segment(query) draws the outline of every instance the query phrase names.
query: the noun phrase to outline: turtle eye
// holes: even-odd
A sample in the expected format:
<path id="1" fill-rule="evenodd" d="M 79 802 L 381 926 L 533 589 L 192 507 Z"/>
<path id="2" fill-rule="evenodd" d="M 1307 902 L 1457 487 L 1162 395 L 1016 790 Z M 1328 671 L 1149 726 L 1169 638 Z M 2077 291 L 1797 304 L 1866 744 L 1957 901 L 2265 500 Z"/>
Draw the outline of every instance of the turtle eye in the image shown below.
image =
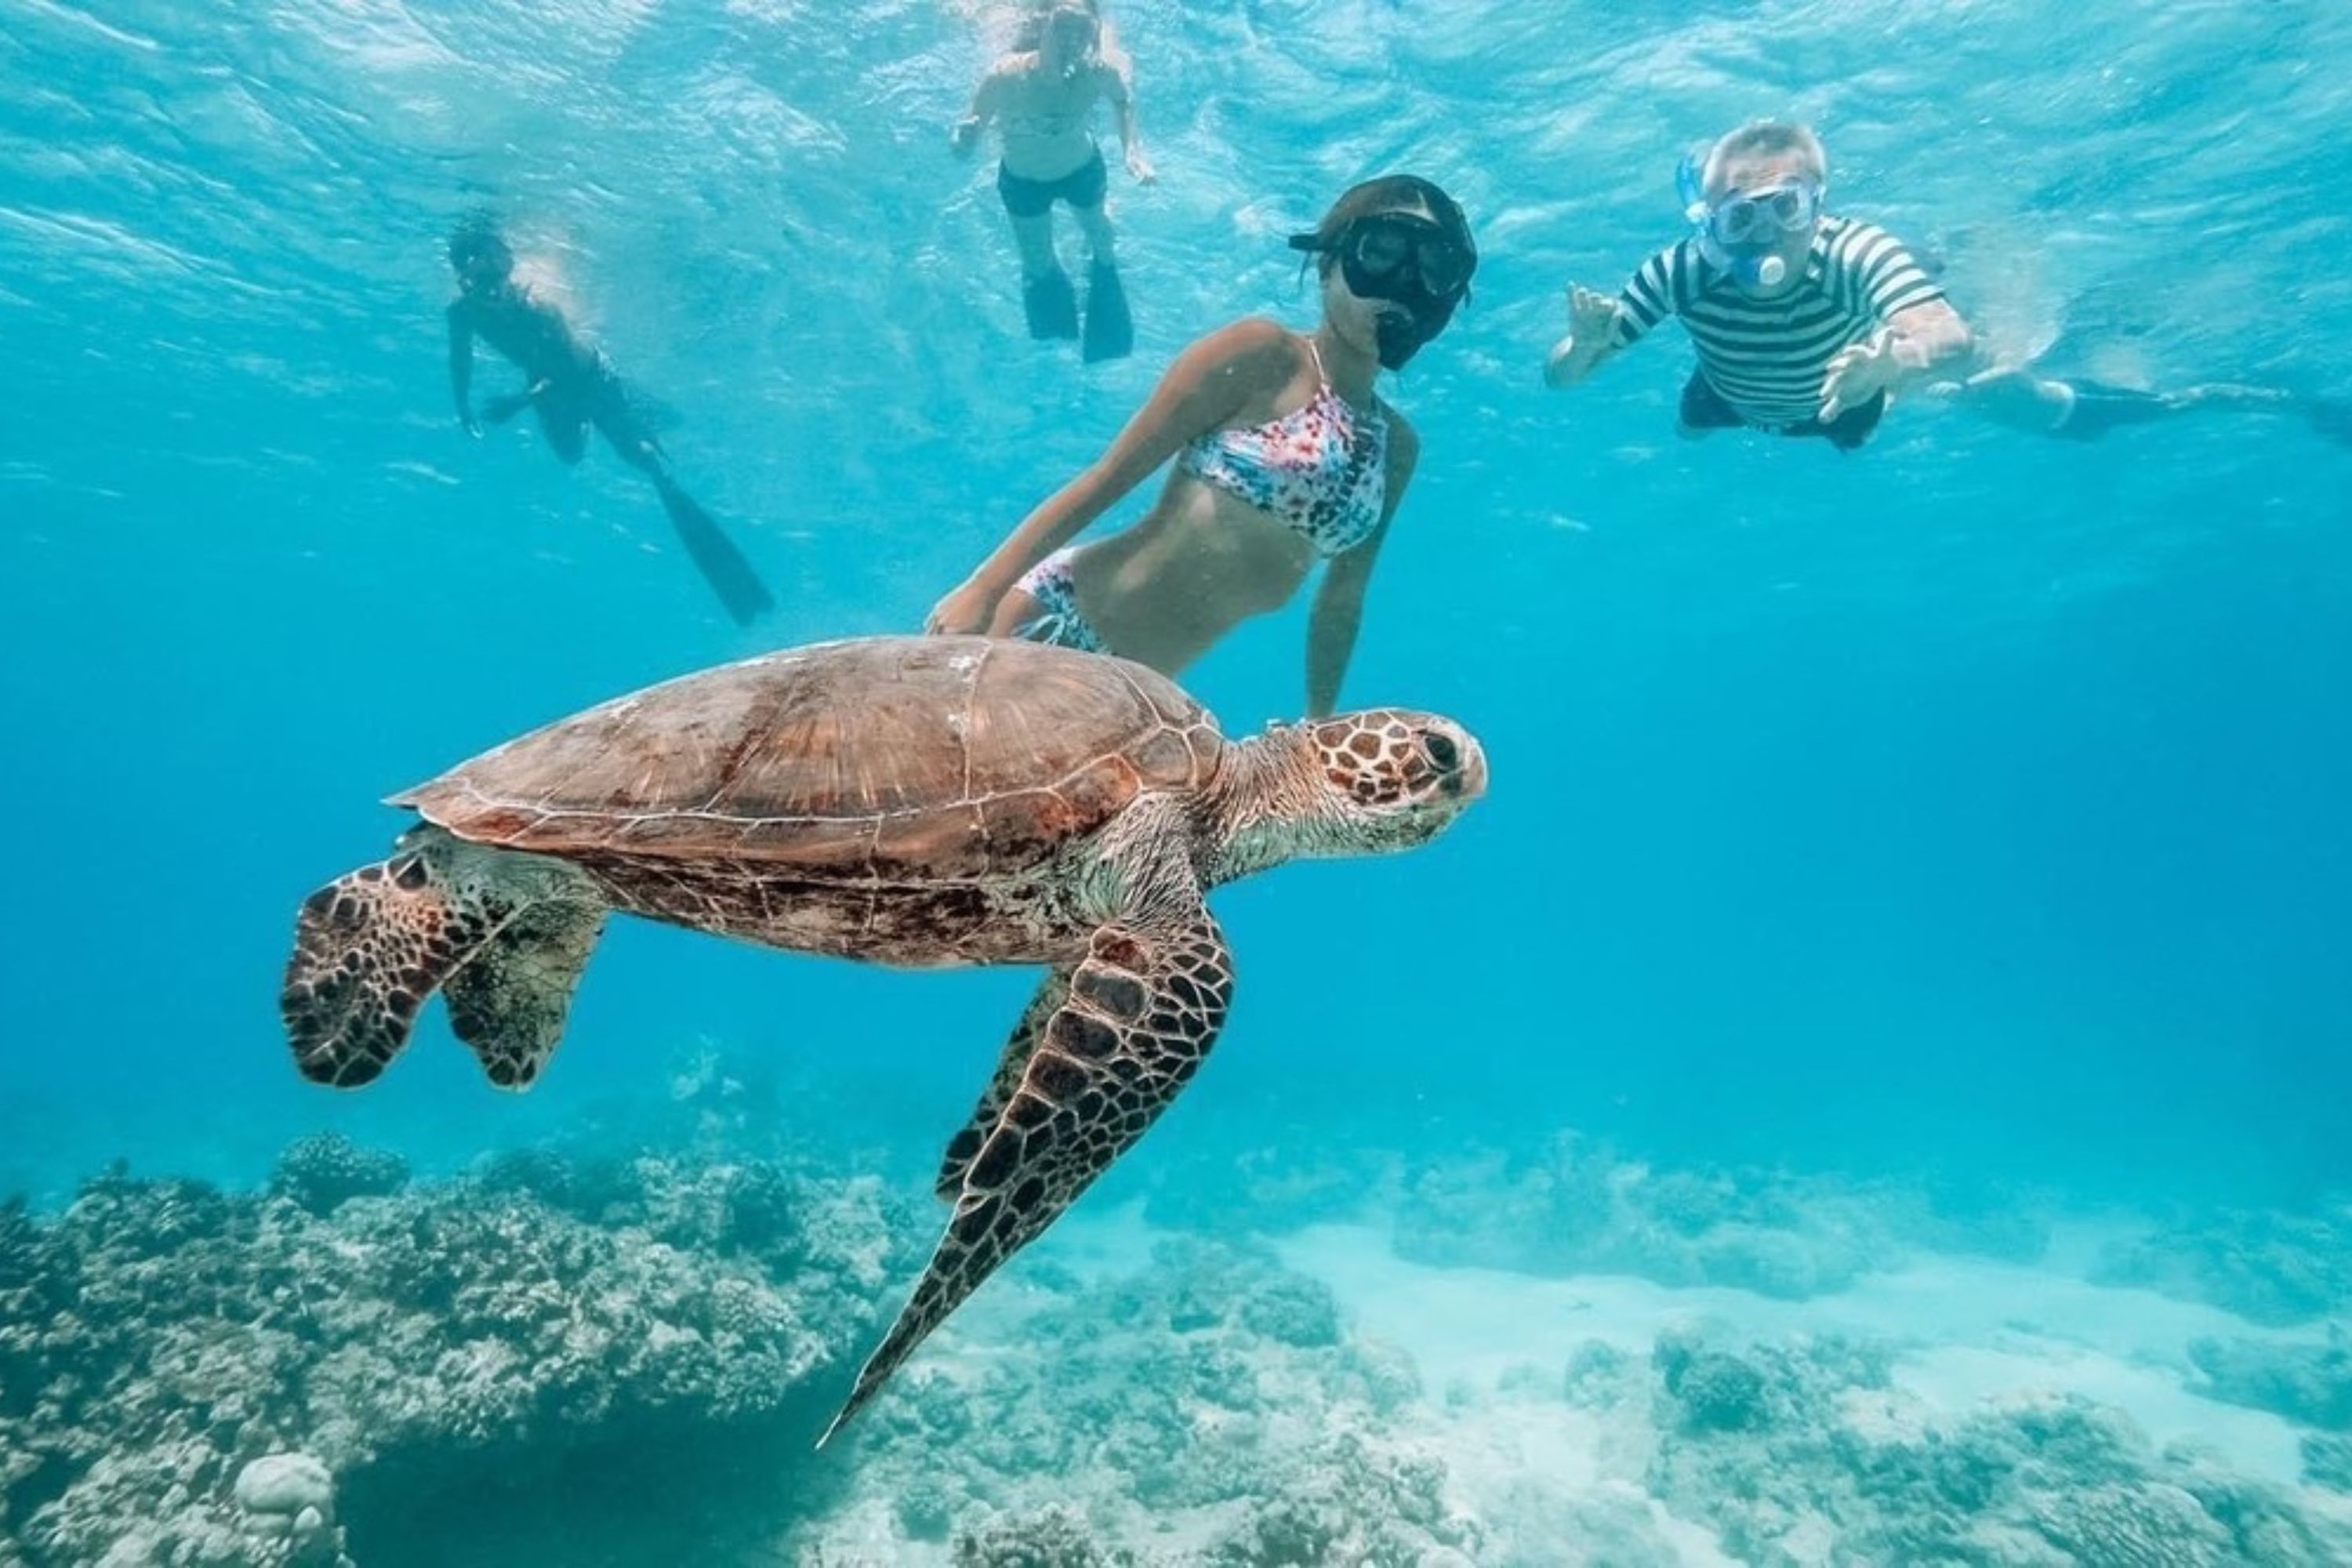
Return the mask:
<path id="1" fill-rule="evenodd" d="M 1460 763 L 1459 747 L 1451 738 L 1441 733 L 1430 733 L 1423 738 L 1423 748 L 1430 760 L 1441 770 L 1452 773 Z"/>

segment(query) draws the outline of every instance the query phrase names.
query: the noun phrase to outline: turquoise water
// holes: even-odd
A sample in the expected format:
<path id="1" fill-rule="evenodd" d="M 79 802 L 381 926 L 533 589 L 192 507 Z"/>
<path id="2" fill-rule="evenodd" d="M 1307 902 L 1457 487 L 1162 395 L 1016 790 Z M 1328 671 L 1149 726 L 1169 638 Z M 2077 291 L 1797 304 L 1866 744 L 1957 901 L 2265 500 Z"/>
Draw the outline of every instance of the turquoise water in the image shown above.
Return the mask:
<path id="1" fill-rule="evenodd" d="M 2050 1215 L 2043 1246 L 2003 1243 L 1980 1320 L 1868 1293 L 1942 1255 L 1916 1226 L 1747 1327 L 1766 1340 L 1857 1326 L 1963 1358 L 2071 1289 L 2063 1331 L 2163 1384 L 2108 1397 L 2148 1431 L 2220 1429 L 2232 1380 L 2183 1348 L 2245 1323 L 2139 1328 L 2144 1300 L 2068 1251 L 2078 1223 L 2273 1227 L 2304 1289 L 2278 1326 L 2322 1345 L 2351 1299 L 2341 1195 L 2352 1184 L 2352 453 L 2294 417 L 2210 416 L 2077 444 L 2026 437 L 1927 400 L 1895 409 L 1866 451 L 1670 431 L 1690 351 L 1671 327 L 1570 394 L 1540 385 L 1569 279 L 1608 288 L 1675 232 L 1674 162 L 1686 145 L 1757 112 L 1809 119 L 1830 146 L 1832 206 L 1909 238 L 1989 343 L 2063 370 L 2162 387 L 2221 379 L 2349 395 L 2352 13 L 2331 4 L 1921 7 L 1893 0 L 1751 5 L 1119 5 L 1157 186 L 1112 181 L 1138 351 L 1106 367 L 1025 339 L 991 164 L 945 151 L 994 19 L 933 4 L 162 5 L 0 0 L 0 816 L 13 825 L 0 1185 L 54 1211 L 108 1163 L 251 1192 L 291 1139 L 331 1129 L 443 1180 L 501 1149 L 631 1138 L 705 1055 L 772 1088 L 754 1135 L 835 1180 L 878 1174 L 907 1205 L 902 1247 L 929 1245 L 920 1186 L 1033 982 L 1024 972 L 899 975 L 625 924 L 605 939 L 548 1079 L 521 1100 L 488 1090 L 435 1012 L 382 1084 L 338 1097 L 293 1074 L 274 1004 L 296 903 L 399 828 L 377 799 L 523 729 L 652 680 L 796 641 L 908 629 L 1028 508 L 1096 455 L 1183 343 L 1241 313 L 1313 320 L 1283 239 L 1358 177 L 1409 168 L 1463 199 L 1484 255 L 1473 303 L 1387 392 L 1423 432 L 1423 467 L 1381 561 L 1346 699 L 1444 710 L 1483 737 L 1492 794 L 1443 842 L 1406 858 L 1293 867 L 1220 895 L 1241 968 L 1234 1016 L 1212 1066 L 1140 1148 L 971 1310 L 1141 1263 L 1153 1233 L 1288 1237 L 1283 1266 L 1336 1293 L 1348 1331 L 1407 1346 L 1426 1390 L 1367 1426 L 1450 1460 L 1474 1560 L 1549 1562 L 1543 1509 L 1462 1479 L 1507 1469 L 1464 1411 L 1524 1411 L 1445 1329 L 1468 1266 L 1601 1300 L 1635 1369 L 1681 1376 L 1661 1324 L 1691 1303 L 1612 1293 L 1622 1279 L 1740 1293 L 1741 1279 L 1611 1247 L 1401 1243 L 1392 1267 L 1300 1224 L 1527 1214 L 1528 1169 L 1589 1196 L 1675 1171 L 1747 1191 L 1788 1235 L 1899 1187 L 1965 1229 Z M 469 442 L 446 412 L 443 236 L 485 202 L 559 278 L 625 374 L 674 408 L 677 473 L 751 552 L 782 604 L 747 630 L 709 601 L 645 486 L 600 446 L 567 472 L 523 421 Z M 727 1494 L 801 1558 L 914 1560 L 1013 1503 L 971 1472 L 888 1541 L 839 1525 L 872 1477 L 949 1440 L 903 1422 L 794 1495 Z M 1299 706 L 1305 601 L 1234 636 L 1185 679 L 1235 734 Z M 1637 1489 L 1706 1541 L 1655 1528 L 1612 1561 L 1784 1561 L 1709 1508 L 1706 1477 L 1661 1458 Z M 2325 1517 L 2344 1494 L 2251 1458 L 2352 1424 L 2324 1394 L 2260 1404 L 2275 1425 L 2224 1457 Z M 1557 1323 L 1506 1314 L 1480 1352 L 1561 1377 Z M 676 1542 L 593 1553 L 520 1531 L 514 1561 L 678 1561 Z M 1171 1514 L 1112 1451 L 1068 1489 Z M 855 1324 L 795 1420 L 821 1419 L 874 1325 Z M 1177 1257 L 1135 1289 L 1214 1293 L 1215 1268 Z M 989 1475 L 1070 1478 L 1078 1461 L 1048 1446 Z M 870 1281 L 868 1310 L 893 1309 L 919 1255 Z M 1556 1195 L 1542 1222 L 1575 1234 L 1591 1214 Z M 1091 1517 L 1107 1551 L 1133 1522 L 1104 1503 Z M 1583 1473 L 1527 1447 L 1528 1475 Z"/>

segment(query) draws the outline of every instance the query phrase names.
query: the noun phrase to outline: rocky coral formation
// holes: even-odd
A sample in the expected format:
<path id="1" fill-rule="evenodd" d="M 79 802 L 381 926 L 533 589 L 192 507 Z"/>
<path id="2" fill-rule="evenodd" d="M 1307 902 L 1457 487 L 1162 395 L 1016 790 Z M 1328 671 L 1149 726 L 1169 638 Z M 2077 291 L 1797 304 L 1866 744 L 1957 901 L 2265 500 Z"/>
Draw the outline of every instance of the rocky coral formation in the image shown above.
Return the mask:
<path id="1" fill-rule="evenodd" d="M 2304 1478 L 2309 1484 L 2340 1492 L 2352 1493 L 2352 1437 L 2327 1435 L 2305 1437 L 2300 1445 Z"/>
<path id="2" fill-rule="evenodd" d="M 1100 1544 L 1080 1513 L 1064 1505 L 1056 1504 L 994 1518 L 982 1526 L 958 1535 L 954 1550 L 954 1568 L 1126 1568 L 1135 1561 L 1132 1553 Z"/>
<path id="3" fill-rule="evenodd" d="M 2265 1326 L 2293 1326 L 2326 1317 L 2352 1317 L 2352 1211 L 2340 1209 L 2312 1214 L 2230 1210 L 2183 1219 L 2106 1248 L 2093 1273 L 2095 1283 L 2145 1287 L 2181 1299 L 2213 1304 Z"/>
<path id="4" fill-rule="evenodd" d="M 2294 1422 L 2336 1432 L 2352 1431 L 2352 1342 L 2340 1326 L 2331 1326 L 2325 1342 L 2310 1343 L 2253 1339 L 2200 1340 L 2189 1345 L 2190 1359 L 2208 1382 L 2204 1391 L 2212 1398 L 2272 1412 Z"/>
<path id="5" fill-rule="evenodd" d="M 739 1433 L 790 1419 L 803 1448 L 835 1387 L 811 1388 L 870 1332 L 897 1259 L 878 1184 L 824 1186 L 773 1167 L 621 1161 L 590 1169 L 545 1159 L 469 1181 L 387 1194 L 393 1166 L 322 1140 L 296 1146 L 266 1193 L 234 1196 L 197 1184 L 107 1175 L 55 1218 L 0 1212 L 0 1563 L 307 1563 L 337 1560 L 346 1526 L 360 1557 L 371 1487 L 411 1489 L 486 1470 L 540 1475 L 584 1449 L 678 1434 Z"/>
<path id="6" fill-rule="evenodd" d="M 1687 1331 L 1662 1337 L 1651 1362 L 1659 1441 L 1647 1476 L 1651 1492 L 1681 1516 L 1710 1522 L 1733 1557 L 1759 1565 L 1846 1562 L 2179 1565 L 2189 1568 L 2314 1565 L 2346 1561 L 2352 1539 L 2304 1513 L 2292 1500 L 2187 1454 L 2157 1453 L 2118 1413 L 2073 1398 L 2020 1399 L 1954 1419 L 1935 1419 L 1891 1385 L 1887 1351 L 1843 1339 L 1741 1346 Z"/>
<path id="7" fill-rule="evenodd" d="M 1450 1502 L 1444 1463 L 1412 1435 L 1418 1379 L 1397 1353 L 1349 1335 L 1327 1290 L 1251 1249 L 1190 1240 L 1162 1244 L 1142 1274 L 1089 1287 L 1071 1281 L 1012 1330 L 992 1331 L 993 1354 L 949 1354 L 875 1410 L 859 1443 L 859 1498 L 798 1543 L 801 1556 L 844 1561 L 844 1540 L 861 1540 L 872 1559 L 923 1561 L 924 1543 L 951 1541 L 959 1564 L 1439 1564 L 1472 1562 L 1479 1532 Z M 875 1540 L 887 1518 L 888 1544 Z"/>
<path id="8" fill-rule="evenodd" d="M 335 1491 L 332 1476 L 323 1462 L 306 1453 L 276 1453 L 250 1461 L 237 1475 L 231 1492 L 247 1531 L 268 1549 L 268 1553 L 297 1565 L 347 1565 L 351 1560 L 342 1553 L 343 1533 L 335 1524 Z"/>
<path id="9" fill-rule="evenodd" d="M 406 1184 L 410 1173 L 406 1161 L 392 1152 L 361 1148 L 341 1134 L 330 1131 L 309 1135 L 289 1145 L 278 1158 L 268 1187 L 271 1194 L 287 1198 L 313 1216 L 326 1216 L 352 1198 L 394 1194 Z"/>
<path id="10" fill-rule="evenodd" d="M 1843 1289 L 1866 1271 L 1895 1266 L 1921 1245 L 2019 1259 L 2035 1258 L 2046 1243 L 2045 1226 L 2027 1211 L 1985 1204 L 1958 1204 L 1941 1194 L 1908 1187 L 1873 1187 L 1771 1173 L 1664 1171 L 1618 1159 L 1608 1148 L 1570 1133 L 1537 1151 L 1515 1155 L 1497 1153 L 1420 1169 L 1405 1177 L 1397 1213 L 1397 1251 L 1412 1260 L 1440 1266 L 1476 1266 L 1562 1278 L 1582 1273 L 1627 1274 L 1673 1287 L 1723 1285 L 1784 1300 L 1801 1300 Z"/>

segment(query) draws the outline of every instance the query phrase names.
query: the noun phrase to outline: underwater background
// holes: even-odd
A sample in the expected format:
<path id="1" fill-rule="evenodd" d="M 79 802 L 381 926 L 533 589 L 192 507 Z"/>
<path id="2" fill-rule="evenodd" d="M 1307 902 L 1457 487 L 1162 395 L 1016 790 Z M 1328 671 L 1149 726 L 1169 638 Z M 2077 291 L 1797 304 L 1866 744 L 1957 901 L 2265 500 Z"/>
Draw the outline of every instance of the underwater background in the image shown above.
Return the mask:
<path id="1" fill-rule="evenodd" d="M 1005 18 L 935 1 L 566 0 L 558 5 L 0 1 L 0 817 L 12 826 L 1 986 L 0 1340 L 0 1562 L 466 1562 L 2317 1563 L 2352 1559 L 2352 453 L 2296 417 L 2210 415 L 2080 444 L 2019 436 L 1926 398 L 1895 408 L 1866 451 L 1670 429 L 1690 350 L 1671 329 L 1568 394 L 1540 384 L 1570 279 L 1608 289 L 1677 230 L 1675 160 L 1751 114 L 1809 121 L 1829 145 L 1832 206 L 1906 237 L 1994 350 L 2139 386 L 2231 379 L 2352 396 L 2352 10 L 2337 4 L 1116 4 L 1157 186 L 1112 178 L 1137 352 L 1103 366 L 1025 338 L 992 169 L 944 145 Z M 1375 583 L 1343 702 L 1433 708 L 1481 736 L 1492 792 L 1444 841 L 1409 857 L 1292 866 L 1218 894 L 1240 981 L 1214 1063 L 1136 1150 L 936 1337 L 843 1443 L 807 1448 L 937 1232 L 927 1180 L 1034 980 L 1027 972 L 899 974 L 615 922 L 546 1079 L 525 1098 L 493 1091 L 432 1009 L 413 1048 L 364 1095 L 299 1079 L 274 1005 L 297 903 L 401 827 L 380 798 L 520 731 L 653 680 L 798 641 L 910 629 L 1029 507 L 1093 458 L 1183 343 L 1240 313 L 1313 320 L 1286 237 L 1353 181 L 1394 169 L 1434 178 L 1467 207 L 1483 254 L 1472 303 L 1388 390 L 1425 446 Z M 676 471 L 752 555 L 781 605 L 746 629 L 709 600 L 643 482 L 601 446 L 567 471 L 524 420 L 469 441 L 447 413 L 443 237 L 487 205 L 673 425 Z M 1183 679 L 1235 735 L 1299 709 L 1305 603 L 1246 626 Z M 257 1526 L 231 1485 L 252 1458 L 301 1451 L 334 1476 L 336 1537 Z"/>

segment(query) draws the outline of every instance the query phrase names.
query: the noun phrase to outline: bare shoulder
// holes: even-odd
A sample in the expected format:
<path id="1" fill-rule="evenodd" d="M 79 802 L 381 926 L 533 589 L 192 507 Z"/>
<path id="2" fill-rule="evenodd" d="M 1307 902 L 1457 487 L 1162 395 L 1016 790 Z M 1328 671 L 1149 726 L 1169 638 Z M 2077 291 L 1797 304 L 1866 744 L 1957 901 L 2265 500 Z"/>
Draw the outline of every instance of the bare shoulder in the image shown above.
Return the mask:
<path id="1" fill-rule="evenodd" d="M 986 93 L 1002 94 L 1018 89 L 1028 76 L 1036 60 L 1034 53 L 1008 53 L 998 58 L 989 68 L 982 79 L 981 90 Z"/>
<path id="2" fill-rule="evenodd" d="M 1187 348 L 1182 358 L 1193 362 L 1202 373 L 1218 372 L 1257 379 L 1287 381 L 1305 352 L 1293 333 L 1271 317 L 1253 316 L 1240 319 L 1204 335 Z"/>

